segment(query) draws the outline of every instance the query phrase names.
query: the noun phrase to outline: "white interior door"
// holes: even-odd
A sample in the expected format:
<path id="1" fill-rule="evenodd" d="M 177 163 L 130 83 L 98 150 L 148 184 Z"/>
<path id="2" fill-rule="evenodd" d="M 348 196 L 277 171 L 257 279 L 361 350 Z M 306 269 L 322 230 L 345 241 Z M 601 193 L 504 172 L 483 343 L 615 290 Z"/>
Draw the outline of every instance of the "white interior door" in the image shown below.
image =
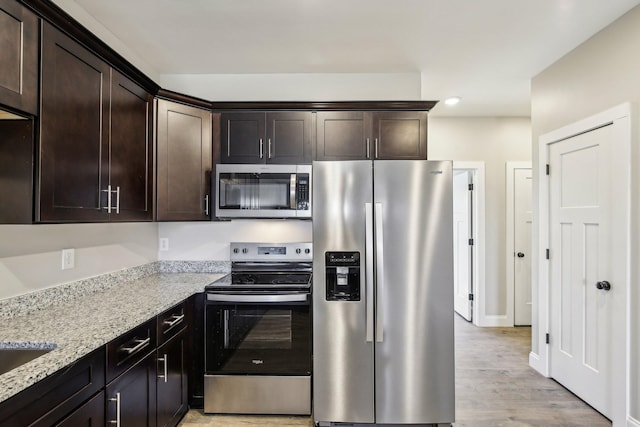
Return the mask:
<path id="1" fill-rule="evenodd" d="M 531 274 L 531 239 L 532 217 L 532 172 L 530 168 L 515 168 L 514 173 L 514 193 L 513 197 L 514 203 L 513 211 L 514 215 L 514 256 L 513 260 L 514 266 L 513 270 L 514 276 L 514 325 L 531 325 L 532 303 Z"/>
<path id="2" fill-rule="evenodd" d="M 454 229 L 453 233 L 454 237 L 454 307 L 455 311 L 468 321 L 472 321 L 472 302 L 468 296 L 473 293 L 471 287 L 472 279 L 472 267 L 471 248 L 469 241 L 472 235 L 471 232 L 471 193 L 468 186 L 471 182 L 471 171 L 465 170 L 455 170 L 453 177 L 453 225 Z"/>
<path id="3" fill-rule="evenodd" d="M 614 126 L 608 125 L 549 145 L 550 181 L 550 359 L 551 376 L 606 416 L 611 418 L 620 389 L 624 390 L 625 303 L 626 287 L 627 229 L 626 222 L 628 206 L 623 172 L 618 180 L 619 171 L 625 169 L 624 164 L 617 164 L 615 157 L 624 151 L 617 147 Z"/>

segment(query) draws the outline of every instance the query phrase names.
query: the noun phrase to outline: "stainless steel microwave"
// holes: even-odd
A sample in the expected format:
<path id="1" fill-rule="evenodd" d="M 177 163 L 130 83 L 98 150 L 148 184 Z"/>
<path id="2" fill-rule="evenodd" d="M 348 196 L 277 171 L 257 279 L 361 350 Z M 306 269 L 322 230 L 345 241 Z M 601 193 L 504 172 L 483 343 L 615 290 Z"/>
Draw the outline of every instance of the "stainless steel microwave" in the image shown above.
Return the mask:
<path id="1" fill-rule="evenodd" d="M 248 164 L 217 164 L 216 169 L 216 216 L 222 218 L 311 218 L 311 165 L 280 165 L 272 164 L 268 165 Z"/>

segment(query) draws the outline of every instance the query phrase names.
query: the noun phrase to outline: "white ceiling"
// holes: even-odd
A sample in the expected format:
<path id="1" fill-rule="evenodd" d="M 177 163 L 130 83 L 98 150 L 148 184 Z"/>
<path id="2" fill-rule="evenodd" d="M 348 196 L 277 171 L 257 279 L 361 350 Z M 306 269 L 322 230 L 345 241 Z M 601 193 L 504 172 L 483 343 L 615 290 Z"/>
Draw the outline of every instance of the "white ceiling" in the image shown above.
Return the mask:
<path id="1" fill-rule="evenodd" d="M 54 0 L 99 36 L 108 35 L 119 42 L 113 47 L 134 64 L 145 63 L 146 71 L 156 76 L 166 74 L 347 73 L 414 73 L 421 78 L 422 99 L 440 100 L 453 95 L 462 96 L 462 102 L 455 108 L 438 105 L 434 111 L 439 115 L 478 115 L 529 116 L 530 79 L 633 7 L 640 4 L 639 0 L 193 0 Z"/>

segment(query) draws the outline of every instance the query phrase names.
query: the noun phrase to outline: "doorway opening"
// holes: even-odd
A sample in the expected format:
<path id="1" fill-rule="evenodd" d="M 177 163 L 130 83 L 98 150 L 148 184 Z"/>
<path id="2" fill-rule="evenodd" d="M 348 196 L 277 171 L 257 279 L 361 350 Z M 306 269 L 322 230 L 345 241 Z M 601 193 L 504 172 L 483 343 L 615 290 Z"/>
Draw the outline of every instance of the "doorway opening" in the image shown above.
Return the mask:
<path id="1" fill-rule="evenodd" d="M 485 250 L 485 179 L 484 162 L 473 162 L 453 161 L 454 236 L 454 306 L 455 312 L 468 321 L 482 327 L 484 308 Z"/>

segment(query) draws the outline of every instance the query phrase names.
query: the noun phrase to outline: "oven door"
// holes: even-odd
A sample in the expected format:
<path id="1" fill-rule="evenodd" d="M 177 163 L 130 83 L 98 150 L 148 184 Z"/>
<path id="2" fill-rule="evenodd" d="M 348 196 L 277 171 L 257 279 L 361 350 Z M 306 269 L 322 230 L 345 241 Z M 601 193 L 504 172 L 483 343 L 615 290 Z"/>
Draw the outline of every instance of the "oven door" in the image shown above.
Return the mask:
<path id="1" fill-rule="evenodd" d="M 205 320 L 205 368 L 207 375 L 311 375 L 311 327 L 309 294 L 305 293 L 258 295 L 235 295 L 220 293 L 207 293 Z"/>

